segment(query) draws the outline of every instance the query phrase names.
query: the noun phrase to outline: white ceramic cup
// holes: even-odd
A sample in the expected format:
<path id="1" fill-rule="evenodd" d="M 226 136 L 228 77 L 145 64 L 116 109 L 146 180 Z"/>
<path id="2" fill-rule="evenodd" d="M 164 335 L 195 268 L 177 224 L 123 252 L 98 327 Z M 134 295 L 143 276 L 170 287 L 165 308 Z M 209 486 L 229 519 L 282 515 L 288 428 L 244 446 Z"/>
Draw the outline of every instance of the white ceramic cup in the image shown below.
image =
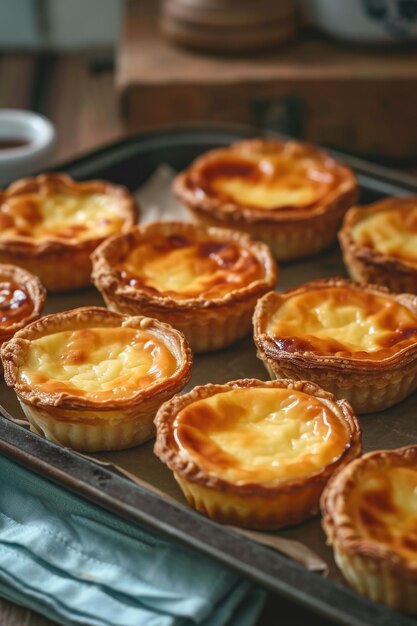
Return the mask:
<path id="1" fill-rule="evenodd" d="M 303 4 L 312 23 L 331 36 L 346 40 L 370 44 L 399 43 L 412 41 L 417 39 L 417 0 L 303 0 Z"/>
<path id="2" fill-rule="evenodd" d="M 0 186 L 4 186 L 11 182 L 46 166 L 50 160 L 53 152 L 55 141 L 55 130 L 53 124 L 47 119 L 39 114 L 24 110 L 10 109 L 0 109 Z M 23 142 L 16 147 L 3 147 L 9 141 Z"/>

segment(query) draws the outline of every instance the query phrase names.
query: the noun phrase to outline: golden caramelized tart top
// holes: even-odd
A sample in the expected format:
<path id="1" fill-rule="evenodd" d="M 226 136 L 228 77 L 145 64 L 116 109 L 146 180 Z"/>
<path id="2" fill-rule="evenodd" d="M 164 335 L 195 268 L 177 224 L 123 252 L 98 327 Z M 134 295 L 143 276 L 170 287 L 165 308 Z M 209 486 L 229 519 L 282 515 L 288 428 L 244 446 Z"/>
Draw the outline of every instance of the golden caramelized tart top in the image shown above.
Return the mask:
<path id="1" fill-rule="evenodd" d="M 173 184 L 174 193 L 189 210 L 197 221 L 209 226 L 227 227 L 247 232 L 255 239 L 268 244 L 273 255 L 278 261 L 295 259 L 316 254 L 331 244 L 335 239 L 344 214 L 357 201 L 358 191 L 356 179 L 352 170 L 337 161 L 327 153 L 313 146 L 294 141 L 281 141 L 274 139 L 248 139 L 224 148 L 215 149 L 201 155 L 185 170 L 177 175 Z"/>
<path id="2" fill-rule="evenodd" d="M 387 198 L 367 206 L 352 207 L 346 214 L 342 228 L 338 234 L 343 253 L 345 263 L 352 277 L 359 281 L 372 282 L 387 286 L 391 291 L 417 293 L 417 197 L 399 197 L 395 198 Z"/>
<path id="3" fill-rule="evenodd" d="M 136 222 L 137 208 L 131 196 L 124 188 L 102 181 L 76 182 L 66 175 L 60 174 L 44 174 L 39 176 L 18 181 L 0 193 L 0 243 L 10 241 L 42 246 L 48 243 L 57 242 L 70 245 L 84 242 L 88 240 L 100 240 L 115 232 L 125 230 Z"/>
<path id="4" fill-rule="evenodd" d="M 321 492 L 330 475 L 361 452 L 360 429 L 352 409 L 345 400 L 338 400 L 311 382 L 284 380 L 265 382 L 252 379 L 245 379 L 221 385 L 208 385 L 197 387 L 187 394 L 173 398 L 162 406 L 156 415 L 157 436 L 154 453 L 170 468 L 189 502 L 200 511 L 219 521 L 247 527 L 273 529 L 302 521 L 317 512 Z"/>
<path id="5" fill-rule="evenodd" d="M 138 209 L 135 199 L 124 187 L 101 181 L 76 182 L 66 175 L 51 173 L 17 181 L 0 193 L 0 262 L 18 265 L 37 275 L 48 291 L 66 291 L 87 287 L 90 283 L 91 267 L 90 254 L 110 234 L 127 230 L 137 221 Z"/>
<path id="6" fill-rule="evenodd" d="M 409 264 L 417 269 L 417 197 L 413 198 L 402 198 L 390 199 L 371 205 L 375 210 L 366 210 L 370 207 L 358 208 L 358 219 L 351 229 L 351 235 L 354 243 L 359 246 L 372 249 L 384 256 Z"/>
<path id="7" fill-rule="evenodd" d="M 370 452 L 352 463 L 332 478 L 323 493 L 321 504 L 323 516 L 323 525 L 328 541 L 333 547 L 338 565 L 351 584 L 360 592 L 399 610 L 413 612 L 417 610 L 416 598 L 417 572 L 417 446 L 413 445 L 399 449 Z"/>
<path id="8" fill-rule="evenodd" d="M 177 368 L 177 363 L 174 355 L 162 339 L 140 328 L 108 328 L 92 327 L 57 332 L 32 340 L 25 361 L 19 372 L 18 382 L 28 385 L 33 391 L 52 394 L 67 393 L 95 401 L 124 400 L 132 397 L 139 391 L 167 378 L 173 374 Z M 61 355 L 57 360 L 56 355 Z"/>
<path id="9" fill-rule="evenodd" d="M 250 333 L 252 315 L 257 299 L 276 285 L 278 269 L 267 246 L 253 240 L 246 234 L 226 229 L 210 228 L 186 222 L 153 222 L 132 228 L 128 234 L 113 236 L 103 243 L 92 255 L 93 267 L 92 280 L 110 308 L 124 313 L 149 315 L 169 323 L 183 332 L 195 352 L 205 352 L 224 348 Z"/>
<path id="10" fill-rule="evenodd" d="M 353 523 L 359 536 L 388 546 L 399 555 L 410 560 L 417 566 L 417 459 L 413 467 L 391 467 L 388 472 L 384 472 L 378 467 L 361 477 L 361 483 L 348 499 L 347 505 L 350 511 Z"/>
<path id="11" fill-rule="evenodd" d="M 90 405 L 129 403 L 146 391 L 147 395 L 155 388 L 180 375 L 189 375 L 191 363 L 188 346 L 179 332 L 160 322 L 142 317 L 128 317 L 97 307 L 85 307 L 78 309 L 46 316 L 15 336 L 2 355 L 5 366 L 6 383 L 13 385 L 20 397 L 42 403 L 72 403 Z"/>
<path id="12" fill-rule="evenodd" d="M 266 246 L 253 241 L 246 235 L 233 231 L 205 227 L 179 222 L 155 222 L 134 227 L 127 235 L 114 237 L 100 246 L 93 256 L 93 279 L 98 288 L 107 288 L 112 284 L 119 292 L 162 302 L 175 303 L 179 306 L 206 306 L 216 302 L 221 303 L 234 298 L 243 298 L 266 290 L 276 282 L 276 266 Z"/>
<path id="13" fill-rule="evenodd" d="M 291 141 L 287 142 L 267 139 L 242 141 L 225 148 L 215 149 L 200 156 L 177 181 L 176 188 L 185 187 L 193 197 L 196 204 L 215 203 L 226 212 L 236 209 L 245 209 L 247 215 L 261 219 L 274 214 L 290 214 L 296 217 L 298 213 L 302 214 L 320 211 L 341 193 L 356 187 L 355 179 L 351 170 L 334 160 L 330 155 L 309 145 Z"/>
<path id="14" fill-rule="evenodd" d="M 48 315 L 31 324 L 3 346 L 1 353 L 6 383 L 15 391 L 32 430 L 57 443 L 79 450 L 92 451 L 126 449 L 144 442 L 154 435 L 153 419 L 159 406 L 186 385 L 191 375 L 192 355 L 184 336 L 172 327 L 157 320 L 141 316 L 129 317 L 98 307 L 84 307 L 79 309 Z"/>
<path id="15" fill-rule="evenodd" d="M 163 294 L 180 300 L 199 297 L 209 299 L 218 298 L 232 291 L 245 287 L 264 278 L 264 268 L 260 260 L 247 249 L 243 248 L 235 241 L 217 241 L 209 238 L 198 240 L 186 236 L 172 235 L 165 237 L 156 237 L 132 250 L 118 266 L 121 279 L 124 284 L 138 288 L 150 294 Z"/>
<path id="16" fill-rule="evenodd" d="M 346 450 L 350 440 L 350 433 L 331 405 L 304 392 L 284 387 L 278 388 L 272 386 L 233 388 L 233 382 L 228 389 L 189 404 L 179 411 L 172 425 L 171 444 L 182 458 L 187 457 L 209 475 L 235 483 L 273 484 L 278 481 L 299 479 L 321 471 L 324 467 L 337 461 Z"/>
<path id="17" fill-rule="evenodd" d="M 258 301 L 253 318 L 255 343 L 258 349 L 258 355 L 272 378 L 284 377 L 311 380 L 341 398 L 346 398 L 359 414 L 384 410 L 410 395 L 417 387 L 417 297 L 411 294 L 395 294 L 380 286 L 359 284 L 346 279 L 331 278 L 311 282 L 281 294 L 270 292 Z"/>
<path id="18" fill-rule="evenodd" d="M 34 309 L 34 304 L 26 288 L 18 283 L 12 278 L 5 276 L 0 273 L 0 325 L 7 328 L 9 326 L 24 319 L 30 317 Z"/>
<path id="19" fill-rule="evenodd" d="M 38 278 L 34 276 L 25 270 L 16 266 L 0 264 L 0 343 L 4 342 L 12 336 L 15 332 L 36 319 L 40 314 L 44 304 L 46 295 L 45 291 Z"/>
<path id="20" fill-rule="evenodd" d="M 283 294 L 269 293 L 259 307 L 255 324 L 257 337 L 263 335 L 277 350 L 291 354 L 312 353 L 317 356 L 372 361 L 391 359 L 400 352 L 417 351 L 417 303 L 414 297 L 404 294 L 403 297 L 391 294 L 382 288 L 361 286 L 345 279 L 324 279 L 306 284 Z"/>

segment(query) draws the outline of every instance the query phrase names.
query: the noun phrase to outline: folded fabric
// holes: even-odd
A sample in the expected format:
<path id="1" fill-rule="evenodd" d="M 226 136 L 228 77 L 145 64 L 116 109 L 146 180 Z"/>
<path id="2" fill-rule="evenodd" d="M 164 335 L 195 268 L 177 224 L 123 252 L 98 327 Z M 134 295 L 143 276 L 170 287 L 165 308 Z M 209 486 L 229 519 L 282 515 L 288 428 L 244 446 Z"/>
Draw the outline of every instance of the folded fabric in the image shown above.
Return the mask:
<path id="1" fill-rule="evenodd" d="M 77 497 L 5 458 L 0 456 L 0 471 L 2 478 L 0 493 L 0 596 L 32 609 L 64 625 L 80 624 L 90 626 L 187 626 L 193 624 L 204 626 L 251 626 L 257 621 L 265 600 L 265 592 L 231 572 L 191 551 L 127 522 Z"/>

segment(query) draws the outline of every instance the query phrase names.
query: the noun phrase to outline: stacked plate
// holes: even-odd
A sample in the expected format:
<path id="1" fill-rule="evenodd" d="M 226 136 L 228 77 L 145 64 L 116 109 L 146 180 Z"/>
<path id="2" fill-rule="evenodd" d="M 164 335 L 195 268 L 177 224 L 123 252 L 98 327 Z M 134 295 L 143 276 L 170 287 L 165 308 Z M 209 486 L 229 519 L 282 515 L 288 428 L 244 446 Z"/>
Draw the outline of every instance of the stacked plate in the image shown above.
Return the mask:
<path id="1" fill-rule="evenodd" d="M 295 0 L 236 0 L 163 0 L 160 24 L 164 34 L 177 43 L 197 49 L 219 52 L 241 53 L 273 46 L 287 41 L 293 37 L 297 28 L 296 5 Z"/>

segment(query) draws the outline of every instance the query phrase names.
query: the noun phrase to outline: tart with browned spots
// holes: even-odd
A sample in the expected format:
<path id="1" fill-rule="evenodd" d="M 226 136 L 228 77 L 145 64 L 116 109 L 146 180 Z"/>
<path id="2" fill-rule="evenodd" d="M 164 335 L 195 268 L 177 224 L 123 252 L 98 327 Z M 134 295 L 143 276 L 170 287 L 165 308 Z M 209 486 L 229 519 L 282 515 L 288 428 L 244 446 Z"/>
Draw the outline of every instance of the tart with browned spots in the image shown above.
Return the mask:
<path id="1" fill-rule="evenodd" d="M 35 320 L 40 316 L 45 302 L 46 292 L 39 279 L 28 271 L 16 266 L 4 264 L 0 264 L 0 345 L 11 338 L 16 332 Z"/>
<path id="2" fill-rule="evenodd" d="M 303 521 L 318 511 L 320 494 L 329 477 L 338 469 L 361 453 L 360 429 L 352 409 L 346 401 L 339 400 L 313 383 L 284 380 L 265 382 L 249 378 L 220 385 L 210 384 L 194 388 L 191 392 L 168 401 L 159 410 L 156 417 L 157 434 L 155 453 L 170 468 L 189 502 L 199 511 L 220 522 L 252 528 L 274 529 Z"/>
<path id="3" fill-rule="evenodd" d="M 66 291 L 90 285 L 91 264 L 90 254 L 109 235 L 129 229 L 137 221 L 138 209 L 136 201 L 126 188 L 103 181 L 76 182 L 66 175 L 51 173 L 17 181 L 0 193 L 0 262 L 14 264 L 25 268 L 39 277 L 46 288 L 53 291 Z"/>
<path id="4" fill-rule="evenodd" d="M 249 236 L 239 232 L 178 222 L 155 222 L 135 227 L 127 234 L 114 236 L 102 244 L 93 255 L 93 281 L 102 294 L 109 308 L 123 313 L 145 315 L 166 321 L 183 332 L 195 352 L 205 352 L 225 347 L 250 333 L 252 315 L 257 299 L 275 286 L 277 279 L 277 268 L 269 250 L 264 244 L 251 240 Z"/>
<path id="5" fill-rule="evenodd" d="M 417 197 L 395 197 L 382 200 L 367 206 L 352 207 L 346 215 L 339 236 L 345 264 L 352 278 L 359 281 L 383 285 L 396 292 L 417 293 Z"/>
<path id="6" fill-rule="evenodd" d="M 43 317 L 17 333 L 12 340 L 3 345 L 1 355 L 7 384 L 13 388 L 33 429 L 51 440 L 76 449 L 89 451 L 122 449 L 132 447 L 149 439 L 154 434 L 153 419 L 159 406 L 186 385 L 191 375 L 191 353 L 182 333 L 163 323 L 146 317 L 129 317 L 97 307 L 85 307 Z"/>
<path id="7" fill-rule="evenodd" d="M 268 244 L 277 260 L 288 260 L 318 253 L 334 241 L 344 214 L 357 199 L 358 195 L 356 179 L 352 171 L 325 152 L 310 145 L 294 141 L 281 141 L 274 139 L 253 139 L 238 142 L 229 147 L 212 150 L 200 156 L 183 172 L 178 175 L 174 182 L 174 193 L 187 206 L 198 221 L 207 225 L 233 228 L 248 232 L 251 236 Z"/>
<path id="8" fill-rule="evenodd" d="M 332 546 L 337 564 L 349 583 L 359 592 L 392 608 L 409 613 L 417 613 L 417 445 L 398 449 L 372 452 L 349 464 L 330 481 L 322 495 L 321 506 L 323 517 L 322 523 L 328 542 Z"/>
<path id="9" fill-rule="evenodd" d="M 254 336 L 259 358 L 263 361 L 272 378 L 281 377 L 311 380 L 340 397 L 348 399 L 357 412 L 363 413 L 381 410 L 398 402 L 417 389 L 417 297 L 411 294 L 393 294 L 381 286 L 361 285 L 349 280 L 336 278 L 314 281 L 280 294 L 275 292 L 269 293 L 258 302 L 254 316 Z"/>

